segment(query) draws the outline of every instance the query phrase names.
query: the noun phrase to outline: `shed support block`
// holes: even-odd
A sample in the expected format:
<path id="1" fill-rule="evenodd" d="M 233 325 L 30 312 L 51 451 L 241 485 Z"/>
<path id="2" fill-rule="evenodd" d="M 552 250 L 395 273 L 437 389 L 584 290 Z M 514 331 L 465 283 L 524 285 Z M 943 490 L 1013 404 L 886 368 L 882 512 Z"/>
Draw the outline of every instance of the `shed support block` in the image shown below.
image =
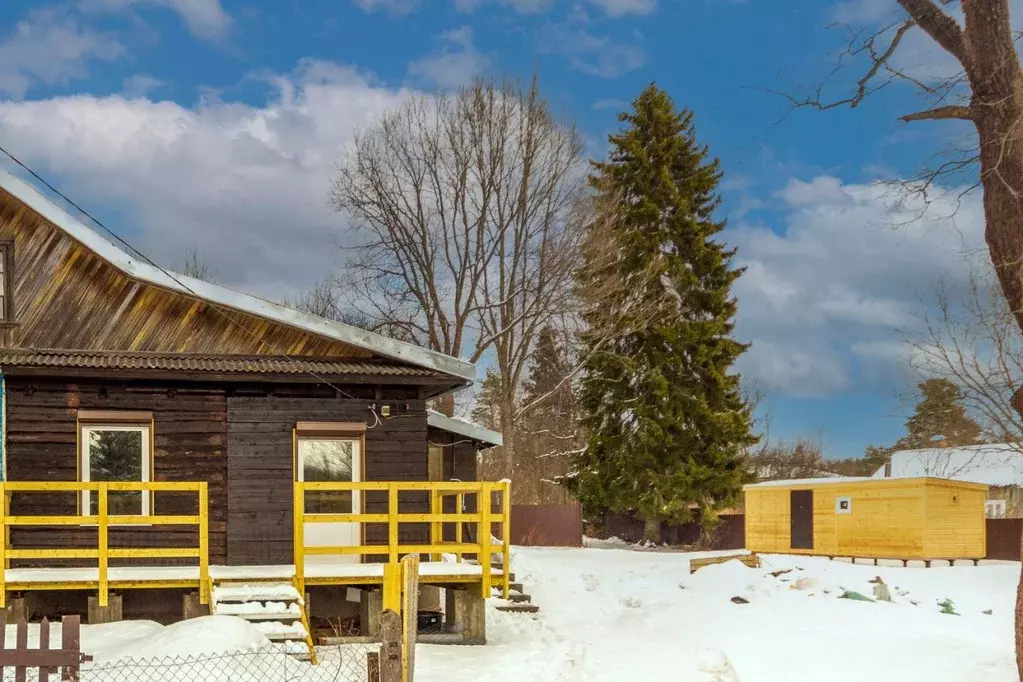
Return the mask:
<path id="1" fill-rule="evenodd" d="M 119 595 L 110 594 L 108 598 L 108 605 L 104 607 L 99 605 L 99 598 L 94 596 L 88 597 L 88 624 L 100 624 L 120 621 L 123 619 L 122 602 L 122 597 Z"/>
<path id="2" fill-rule="evenodd" d="M 9 624 L 13 624 L 22 620 L 29 622 L 29 614 L 26 600 L 23 596 L 19 598 L 11 598 L 7 600 L 7 604 L 5 608 L 5 622 Z"/>
<path id="3" fill-rule="evenodd" d="M 363 636 L 380 637 L 381 622 L 380 618 L 383 607 L 383 592 L 376 590 L 362 590 L 360 604 L 360 629 Z"/>
<path id="4" fill-rule="evenodd" d="M 199 592 L 191 592 L 185 594 L 182 599 L 182 612 L 184 620 L 192 619 L 204 616 L 210 615 L 210 610 L 209 605 L 201 603 Z"/>
<path id="5" fill-rule="evenodd" d="M 464 644 L 486 644 L 486 611 L 484 598 L 475 591 L 468 589 L 446 589 L 445 629 L 450 632 L 461 632 Z"/>

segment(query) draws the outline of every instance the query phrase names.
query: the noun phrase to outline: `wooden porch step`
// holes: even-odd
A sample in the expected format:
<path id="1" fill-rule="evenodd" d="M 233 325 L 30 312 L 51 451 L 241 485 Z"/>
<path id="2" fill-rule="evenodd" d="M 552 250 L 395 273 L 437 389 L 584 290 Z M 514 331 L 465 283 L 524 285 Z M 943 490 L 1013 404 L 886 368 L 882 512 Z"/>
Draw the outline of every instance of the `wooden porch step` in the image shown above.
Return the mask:
<path id="1" fill-rule="evenodd" d="M 529 603 L 512 603 L 514 604 L 502 605 L 495 607 L 499 611 L 513 613 L 536 613 L 540 611 L 539 606 Z"/>
<path id="2" fill-rule="evenodd" d="M 531 595 L 519 592 L 510 592 L 509 594 L 508 601 L 515 603 L 531 603 Z"/>

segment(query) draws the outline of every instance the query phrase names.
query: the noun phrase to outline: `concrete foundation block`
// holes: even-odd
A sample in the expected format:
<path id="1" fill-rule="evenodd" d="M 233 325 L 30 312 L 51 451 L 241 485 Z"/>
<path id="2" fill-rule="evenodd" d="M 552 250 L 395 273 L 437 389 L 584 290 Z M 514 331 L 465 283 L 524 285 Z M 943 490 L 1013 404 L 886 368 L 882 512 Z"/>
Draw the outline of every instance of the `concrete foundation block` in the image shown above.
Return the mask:
<path id="1" fill-rule="evenodd" d="M 182 602 L 182 616 L 184 620 L 192 619 L 204 616 L 210 615 L 210 609 L 208 604 L 201 604 L 199 592 L 192 592 L 183 595 Z"/>
<path id="2" fill-rule="evenodd" d="M 927 563 L 923 560 L 907 560 L 906 566 L 910 568 L 927 568 Z"/>
<path id="3" fill-rule="evenodd" d="M 905 565 L 903 560 L 899 559 L 877 559 L 877 566 L 894 567 L 902 567 Z"/>
<path id="4" fill-rule="evenodd" d="M 958 559 L 953 561 L 953 566 L 958 567 L 972 567 L 976 565 L 975 560 L 969 559 Z"/>
<path id="5" fill-rule="evenodd" d="M 930 567 L 934 568 L 937 567 L 951 567 L 951 562 L 947 560 L 936 559 L 930 561 Z"/>
<path id="6" fill-rule="evenodd" d="M 859 565 L 876 565 L 876 560 L 872 558 L 854 558 L 852 563 Z"/>
<path id="7" fill-rule="evenodd" d="M 27 602 L 25 598 L 9 598 L 5 610 L 5 622 L 9 624 L 13 624 L 23 620 L 28 623 L 30 619 Z"/>
<path id="8" fill-rule="evenodd" d="M 462 634 L 464 644 L 486 644 L 486 616 L 485 599 L 474 590 L 447 590 L 447 604 L 446 617 L 449 631 Z"/>
<path id="9" fill-rule="evenodd" d="M 100 606 L 98 597 L 90 596 L 88 599 L 88 607 L 87 612 L 89 624 L 98 624 L 115 622 L 123 620 L 122 597 L 119 595 L 110 594 L 108 598 L 108 606 Z"/>
<path id="10" fill-rule="evenodd" d="M 835 557 L 834 556 L 833 561 L 845 563 L 853 563 L 853 559 L 850 557 Z"/>
<path id="11" fill-rule="evenodd" d="M 383 609 L 383 595 L 381 591 L 372 590 L 363 590 L 361 595 L 360 610 L 360 628 L 362 635 L 373 637 L 380 637 L 380 616 Z"/>

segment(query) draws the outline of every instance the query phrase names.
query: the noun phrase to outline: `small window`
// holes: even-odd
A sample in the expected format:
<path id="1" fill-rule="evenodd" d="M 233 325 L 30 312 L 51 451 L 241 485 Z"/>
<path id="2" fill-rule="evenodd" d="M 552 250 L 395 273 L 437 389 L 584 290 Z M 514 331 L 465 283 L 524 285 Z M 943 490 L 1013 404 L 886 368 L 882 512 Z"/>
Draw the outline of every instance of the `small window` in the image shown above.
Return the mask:
<path id="1" fill-rule="evenodd" d="M 998 500 L 985 500 L 985 514 L 987 518 L 1001 518 L 1005 517 L 1007 508 L 1005 499 Z"/>
<path id="2" fill-rule="evenodd" d="M 80 426 L 81 460 L 80 480 L 84 482 L 94 481 L 115 482 L 147 482 L 152 480 L 150 452 L 151 433 L 149 424 L 117 424 L 85 423 Z M 149 515 L 150 505 L 150 491 L 115 491 L 108 494 L 108 515 Z M 82 495 L 82 509 L 84 515 L 96 515 L 98 511 L 98 497 L 86 490 Z"/>
<path id="3" fill-rule="evenodd" d="M 847 496 L 836 497 L 836 514 L 851 514 L 851 498 Z"/>

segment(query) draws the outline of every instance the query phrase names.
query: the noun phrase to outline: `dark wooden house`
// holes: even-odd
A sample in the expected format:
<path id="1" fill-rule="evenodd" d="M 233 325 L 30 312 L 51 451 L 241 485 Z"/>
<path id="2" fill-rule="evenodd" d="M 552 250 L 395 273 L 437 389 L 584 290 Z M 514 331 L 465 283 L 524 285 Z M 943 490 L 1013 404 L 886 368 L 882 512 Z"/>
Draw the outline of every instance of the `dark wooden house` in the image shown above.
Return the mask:
<path id="1" fill-rule="evenodd" d="M 412 482 L 475 482 L 477 449 L 500 443 L 500 435 L 427 411 L 427 401 L 470 385 L 476 372 L 469 363 L 199 280 L 166 272 L 126 253 L 18 178 L 0 176 L 0 353 L 6 573 L 4 593 L 63 588 L 107 591 L 118 591 L 117 566 L 196 566 L 198 582 L 258 577 L 258 571 L 231 573 L 230 567 L 279 567 L 265 572 L 279 577 L 281 568 L 303 563 L 295 538 L 312 547 L 392 546 L 437 543 L 432 527 L 447 520 L 381 521 L 379 513 L 426 513 L 446 489 L 397 489 Z M 305 514 L 378 514 L 373 522 L 302 524 L 295 519 L 297 484 L 338 484 L 339 490 L 303 490 Z M 39 567 L 57 571 L 96 565 L 97 572 L 82 579 L 40 572 Z M 197 588 L 207 602 L 210 585 L 194 585 L 190 575 L 154 586 Z M 332 559 L 364 563 L 374 555 L 358 550 Z M 345 487 L 363 482 L 387 482 L 394 489 Z M 200 556 L 156 550 L 194 545 Z M 120 580 L 124 590 L 153 574 L 142 571 L 143 579 Z M 200 517 L 202 523 L 161 522 Z M 53 524 L 33 524 L 31 516 Z"/>

